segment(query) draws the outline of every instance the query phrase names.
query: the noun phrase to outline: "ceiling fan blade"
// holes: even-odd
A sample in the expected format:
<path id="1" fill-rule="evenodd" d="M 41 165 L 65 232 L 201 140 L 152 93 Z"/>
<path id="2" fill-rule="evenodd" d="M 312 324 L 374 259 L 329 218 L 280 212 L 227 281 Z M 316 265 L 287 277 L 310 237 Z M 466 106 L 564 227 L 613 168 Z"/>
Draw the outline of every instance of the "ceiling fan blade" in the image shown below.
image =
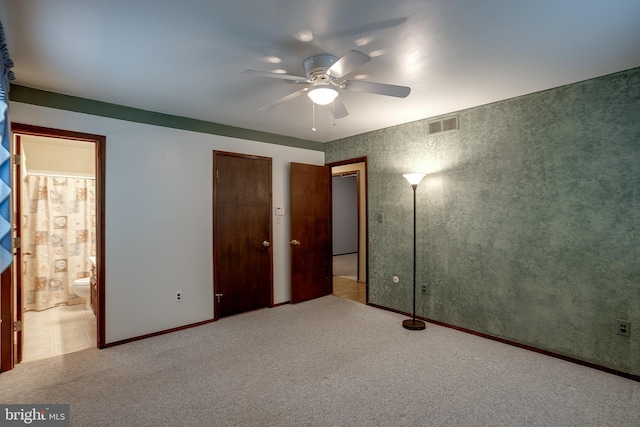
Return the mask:
<path id="1" fill-rule="evenodd" d="M 333 102 L 332 113 L 334 118 L 337 119 L 343 118 L 347 116 L 349 114 L 343 102 L 338 98 L 336 98 Z"/>
<path id="2" fill-rule="evenodd" d="M 255 70 L 244 70 L 240 72 L 243 74 L 256 75 L 254 76 L 266 77 L 285 80 L 302 81 L 307 81 L 306 77 L 295 76 L 291 75 L 272 72 L 263 71 Z"/>
<path id="3" fill-rule="evenodd" d="M 351 50 L 335 62 L 332 66 L 327 69 L 326 73 L 330 76 L 339 79 L 345 76 L 357 68 L 372 60 L 369 56 L 359 51 Z"/>
<path id="4" fill-rule="evenodd" d="M 278 106 L 284 103 L 296 98 L 304 93 L 308 91 L 308 87 L 303 89 L 299 90 L 283 97 L 263 106 L 258 108 L 258 110 L 267 110 Z"/>
<path id="5" fill-rule="evenodd" d="M 344 89 L 359 92 L 363 92 L 383 95 L 404 98 L 408 96 L 411 90 L 409 87 L 363 81 L 355 80 L 348 80 L 344 82 Z"/>

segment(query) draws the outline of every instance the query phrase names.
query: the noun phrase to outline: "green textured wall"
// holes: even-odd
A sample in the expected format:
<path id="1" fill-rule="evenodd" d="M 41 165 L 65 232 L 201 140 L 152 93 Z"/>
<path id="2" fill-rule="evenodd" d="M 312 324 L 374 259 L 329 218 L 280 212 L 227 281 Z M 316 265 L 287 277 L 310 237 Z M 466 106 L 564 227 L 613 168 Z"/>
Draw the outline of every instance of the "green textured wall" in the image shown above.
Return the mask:
<path id="1" fill-rule="evenodd" d="M 427 295 L 418 294 L 418 315 L 631 373 L 640 373 L 640 68 L 459 112 L 460 131 L 427 136 L 427 119 L 328 143 L 326 150 L 327 163 L 367 155 L 369 168 L 369 212 L 370 302 L 411 313 L 412 301 L 412 190 L 401 173 L 420 171 L 429 173 L 417 188 L 417 284 L 427 283 Z M 632 337 L 623 337 L 615 333 L 616 318 L 632 321 Z M 401 283 L 393 284 L 392 275 L 399 275 Z"/>

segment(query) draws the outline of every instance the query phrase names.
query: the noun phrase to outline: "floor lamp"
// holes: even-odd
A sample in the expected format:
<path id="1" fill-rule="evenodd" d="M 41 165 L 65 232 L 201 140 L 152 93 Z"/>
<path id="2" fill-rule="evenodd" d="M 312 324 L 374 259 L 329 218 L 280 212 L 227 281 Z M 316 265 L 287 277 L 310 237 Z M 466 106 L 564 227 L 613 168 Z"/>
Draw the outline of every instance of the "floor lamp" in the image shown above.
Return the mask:
<path id="1" fill-rule="evenodd" d="M 411 185 L 413 189 L 413 315 L 412 319 L 407 319 L 403 321 L 403 328 L 410 330 L 424 330 L 426 326 L 424 322 L 416 319 L 416 190 L 419 183 L 426 174 L 414 173 L 413 173 L 403 175 Z"/>

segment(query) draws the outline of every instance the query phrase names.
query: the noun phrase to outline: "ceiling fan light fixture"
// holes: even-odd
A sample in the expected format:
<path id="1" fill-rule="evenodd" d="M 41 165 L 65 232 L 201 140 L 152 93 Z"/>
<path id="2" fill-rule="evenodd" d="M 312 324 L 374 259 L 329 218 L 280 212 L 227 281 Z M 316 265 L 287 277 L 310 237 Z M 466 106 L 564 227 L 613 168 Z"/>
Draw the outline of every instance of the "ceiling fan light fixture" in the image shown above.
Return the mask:
<path id="1" fill-rule="evenodd" d="M 326 105 L 334 101 L 338 94 L 338 92 L 332 87 L 322 85 L 324 86 L 317 86 L 308 91 L 308 95 L 315 104 L 320 105 Z"/>

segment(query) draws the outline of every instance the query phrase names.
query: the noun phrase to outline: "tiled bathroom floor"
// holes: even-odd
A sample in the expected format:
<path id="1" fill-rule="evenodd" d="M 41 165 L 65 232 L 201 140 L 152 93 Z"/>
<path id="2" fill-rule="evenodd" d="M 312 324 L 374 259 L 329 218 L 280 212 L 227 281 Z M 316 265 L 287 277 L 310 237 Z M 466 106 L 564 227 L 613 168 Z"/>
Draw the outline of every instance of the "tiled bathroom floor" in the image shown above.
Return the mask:
<path id="1" fill-rule="evenodd" d="M 96 346 L 96 319 L 92 311 L 86 308 L 84 304 L 65 306 L 64 305 L 38 312 L 32 311 L 25 312 L 23 316 L 23 348 L 22 361 L 29 361 L 77 351 Z"/>

